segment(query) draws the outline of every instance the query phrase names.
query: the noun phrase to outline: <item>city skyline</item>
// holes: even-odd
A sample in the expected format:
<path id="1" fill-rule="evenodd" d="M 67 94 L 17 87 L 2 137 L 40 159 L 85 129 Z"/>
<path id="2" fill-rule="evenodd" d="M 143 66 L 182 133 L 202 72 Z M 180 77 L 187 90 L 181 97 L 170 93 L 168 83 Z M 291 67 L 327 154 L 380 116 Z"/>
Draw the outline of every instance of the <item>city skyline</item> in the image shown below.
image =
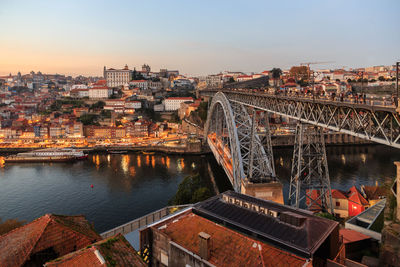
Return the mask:
<path id="1" fill-rule="evenodd" d="M 111 5 L 104 1 L 56 1 L 15 2 L 6 0 L 0 2 L 0 21 L 4 27 L 0 45 L 0 50 L 4 52 L 0 61 L 0 75 L 22 72 L 60 73 L 75 76 L 80 74 L 84 75 L 101 76 L 104 65 L 108 67 L 121 68 L 126 64 L 131 68 L 147 63 L 156 71 L 162 68 L 179 69 L 183 75 L 204 75 L 227 70 L 256 72 L 275 67 L 286 68 L 306 61 L 335 61 L 328 65 L 319 65 L 315 68 L 362 67 L 376 65 L 390 65 L 400 58 L 397 45 L 400 41 L 400 36 L 396 31 L 396 12 L 400 7 L 400 2 L 390 0 L 381 2 L 363 1 L 324 3 L 317 1 L 307 1 L 293 3 L 289 1 L 276 2 L 253 1 L 247 5 L 230 1 L 191 3 L 178 1 L 170 2 L 149 2 L 116 1 Z"/>

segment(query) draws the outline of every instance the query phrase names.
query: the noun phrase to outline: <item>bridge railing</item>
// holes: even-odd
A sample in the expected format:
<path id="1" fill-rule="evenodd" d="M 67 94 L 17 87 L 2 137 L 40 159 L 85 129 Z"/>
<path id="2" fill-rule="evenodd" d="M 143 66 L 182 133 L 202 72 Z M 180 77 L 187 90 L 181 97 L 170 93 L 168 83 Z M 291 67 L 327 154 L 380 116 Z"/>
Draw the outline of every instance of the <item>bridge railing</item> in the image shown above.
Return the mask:
<path id="1" fill-rule="evenodd" d="M 341 97 L 337 95 L 336 96 L 324 95 L 313 95 L 309 93 L 289 92 L 284 92 L 274 93 L 268 90 L 260 91 L 254 91 L 250 89 L 248 90 L 242 90 L 238 89 L 234 90 L 220 89 L 205 89 L 204 92 L 216 92 L 220 91 L 229 93 L 232 92 L 251 94 L 259 94 L 271 96 L 281 97 L 285 97 L 302 100 L 314 100 L 329 103 L 344 103 L 361 105 L 370 106 L 391 107 L 396 108 L 394 100 L 387 97 L 366 97 L 365 99 L 361 97 L 353 96 L 353 95 Z"/>
<path id="2" fill-rule="evenodd" d="M 181 210 L 193 206 L 190 204 L 186 205 L 180 205 L 168 206 L 150 213 L 145 215 L 141 217 L 107 231 L 100 234 L 104 239 L 115 235 L 116 234 L 120 233 L 124 235 L 144 227 L 153 223 L 168 216 L 169 215 Z"/>

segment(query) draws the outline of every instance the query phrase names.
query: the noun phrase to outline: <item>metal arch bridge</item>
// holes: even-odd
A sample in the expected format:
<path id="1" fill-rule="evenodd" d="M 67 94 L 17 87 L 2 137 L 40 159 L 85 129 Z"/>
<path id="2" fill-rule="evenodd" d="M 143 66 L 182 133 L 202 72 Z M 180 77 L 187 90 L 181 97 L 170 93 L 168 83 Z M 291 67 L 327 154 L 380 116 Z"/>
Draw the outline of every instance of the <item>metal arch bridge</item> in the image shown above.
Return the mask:
<path id="1" fill-rule="evenodd" d="M 240 192 L 241 182 L 245 179 L 264 181 L 276 181 L 272 152 L 262 139 L 256 133 L 254 123 L 256 113 L 248 114 L 252 110 L 259 110 L 280 115 L 286 116 L 297 121 L 343 133 L 390 146 L 400 148 L 400 117 L 394 106 L 373 105 L 334 101 L 323 99 L 314 99 L 292 95 L 277 95 L 265 93 L 235 90 L 210 90 L 201 90 L 200 95 L 213 97 L 208 114 L 205 130 L 205 137 L 218 162 L 223 166 L 235 190 Z"/>

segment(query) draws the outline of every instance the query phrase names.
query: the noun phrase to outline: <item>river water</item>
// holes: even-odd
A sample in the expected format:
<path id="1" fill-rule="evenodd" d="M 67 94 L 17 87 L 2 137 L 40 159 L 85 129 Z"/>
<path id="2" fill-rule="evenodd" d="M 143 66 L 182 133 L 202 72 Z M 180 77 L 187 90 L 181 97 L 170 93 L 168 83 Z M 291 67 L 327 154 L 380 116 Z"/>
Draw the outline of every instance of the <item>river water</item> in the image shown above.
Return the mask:
<path id="1" fill-rule="evenodd" d="M 89 156 L 88 160 L 74 163 L 62 163 L 8 164 L 0 168 L 0 216 L 3 220 L 14 218 L 30 221 L 44 214 L 49 213 L 72 215 L 77 214 L 84 214 L 89 221 L 93 222 L 98 232 L 102 232 L 127 222 L 150 212 L 166 206 L 175 193 L 179 184 L 185 176 L 200 172 L 212 189 L 211 181 L 207 171 L 207 164 L 211 165 L 219 191 L 230 189 L 230 184 L 222 170 L 211 156 L 175 156 L 159 154 L 151 155 L 136 154 L 120 155 L 93 154 Z M 393 179 L 395 175 L 395 168 L 393 161 L 400 160 L 400 150 L 378 145 L 376 146 L 344 146 L 327 148 L 327 155 L 332 187 L 345 190 L 354 185 L 382 183 Z M 284 186 L 284 194 L 286 198 L 289 185 L 292 152 L 291 148 L 274 149 L 275 162 L 277 174 Z"/>

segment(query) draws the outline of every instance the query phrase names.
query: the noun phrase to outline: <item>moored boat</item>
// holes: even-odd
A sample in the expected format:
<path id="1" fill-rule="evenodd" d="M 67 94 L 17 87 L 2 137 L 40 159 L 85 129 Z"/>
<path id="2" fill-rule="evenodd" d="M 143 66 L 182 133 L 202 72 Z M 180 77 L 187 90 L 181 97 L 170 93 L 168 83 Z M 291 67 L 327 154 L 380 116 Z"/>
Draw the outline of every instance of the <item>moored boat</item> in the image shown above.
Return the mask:
<path id="1" fill-rule="evenodd" d="M 81 150 L 72 149 L 68 148 L 61 148 L 59 149 L 44 149 L 36 150 L 29 152 L 17 153 L 19 154 L 9 156 L 4 159 L 4 163 L 31 162 L 69 162 L 73 161 L 87 158 L 87 155 Z"/>

